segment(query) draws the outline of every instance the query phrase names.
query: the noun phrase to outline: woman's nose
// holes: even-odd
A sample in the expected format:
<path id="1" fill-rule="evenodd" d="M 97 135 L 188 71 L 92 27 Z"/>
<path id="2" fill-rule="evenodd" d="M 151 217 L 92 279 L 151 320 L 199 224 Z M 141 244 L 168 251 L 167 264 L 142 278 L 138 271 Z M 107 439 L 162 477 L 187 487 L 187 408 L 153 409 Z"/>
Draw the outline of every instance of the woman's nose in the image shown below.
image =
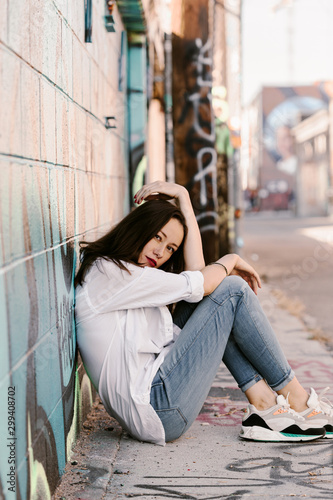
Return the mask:
<path id="1" fill-rule="evenodd" d="M 157 246 L 156 248 L 155 246 L 154 253 L 155 255 L 160 258 L 161 257 L 163 256 L 163 250 L 162 246 Z"/>

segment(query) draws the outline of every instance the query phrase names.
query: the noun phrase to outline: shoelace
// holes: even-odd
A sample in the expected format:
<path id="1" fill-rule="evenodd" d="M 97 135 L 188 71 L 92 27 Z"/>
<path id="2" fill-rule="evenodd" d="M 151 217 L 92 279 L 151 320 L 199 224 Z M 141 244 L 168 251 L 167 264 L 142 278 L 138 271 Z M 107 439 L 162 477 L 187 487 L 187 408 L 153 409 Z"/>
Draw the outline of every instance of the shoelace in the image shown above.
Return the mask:
<path id="1" fill-rule="evenodd" d="M 305 420 L 303 416 L 302 416 L 297 412 L 290 407 L 289 400 L 289 394 L 291 393 L 288 393 L 286 398 L 285 399 L 285 404 L 282 404 L 281 406 L 286 408 L 290 414 L 291 414 L 295 417 L 296 417 L 300 420 Z"/>
<path id="2" fill-rule="evenodd" d="M 318 395 L 318 399 L 321 411 L 326 414 L 327 414 L 331 417 L 333 417 L 333 406 L 331 402 L 325 396 L 323 399 L 323 395 L 327 392 L 329 391 L 330 387 L 326 387 L 326 388 L 322 390 L 320 394 Z"/>

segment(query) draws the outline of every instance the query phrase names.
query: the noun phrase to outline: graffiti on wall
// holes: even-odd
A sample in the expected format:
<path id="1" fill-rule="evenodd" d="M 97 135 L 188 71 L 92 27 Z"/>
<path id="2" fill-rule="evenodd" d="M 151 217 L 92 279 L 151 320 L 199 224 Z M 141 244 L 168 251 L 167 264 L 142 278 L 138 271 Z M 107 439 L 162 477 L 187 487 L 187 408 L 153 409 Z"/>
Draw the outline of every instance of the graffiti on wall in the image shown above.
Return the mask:
<path id="1" fill-rule="evenodd" d="M 177 44 L 183 43 L 185 70 L 183 69 L 185 89 L 183 96 L 183 104 L 179 111 L 175 110 L 175 148 L 176 182 L 185 185 L 189 192 L 203 238 L 204 253 L 207 260 L 214 260 L 216 256 L 218 226 L 217 187 L 217 156 L 215 148 L 215 138 L 214 119 L 212 111 L 212 80 L 211 76 L 212 68 L 211 43 L 209 39 L 205 42 L 198 38 L 186 42 L 182 42 L 174 38 L 174 52 L 177 52 Z M 174 88 L 174 95 L 178 91 Z"/>
<path id="2" fill-rule="evenodd" d="M 269 210 L 294 209 L 298 202 L 297 197 L 298 193 L 303 199 L 303 193 L 297 191 L 300 159 L 297 154 L 295 139 L 295 127 L 309 117 L 328 107 L 328 97 L 320 87 L 314 86 L 296 86 L 294 87 L 264 87 L 261 96 L 261 105 L 257 104 L 258 109 L 262 107 L 262 157 L 260 161 L 260 176 L 259 192 L 255 204 L 260 206 L 260 209 Z M 254 128 L 252 124 L 254 134 L 258 124 Z"/>
<path id="3" fill-rule="evenodd" d="M 73 196 L 75 177 L 74 171 L 53 170 L 38 166 L 2 162 L 1 207 L 0 227 L 1 267 L 0 271 L 1 323 L 8 326 L 1 351 L 1 374 L 0 391 L 2 404 L 9 399 L 9 387 L 12 391 L 10 412 L 2 408 L 0 425 L 4 433 L 1 439 L 12 444 L 12 449 L 1 445 L 0 460 L 0 490 L 5 499 L 51 498 L 67 459 L 76 434 L 82 398 L 92 399 L 90 384 L 85 383 L 86 374 L 77 370 L 77 358 L 75 343 L 73 301 L 74 297 L 73 276 L 75 265 L 74 241 L 75 225 Z M 88 394 L 82 395 L 80 387 L 84 386 Z M 10 456 L 14 461 L 9 464 Z"/>
<path id="4" fill-rule="evenodd" d="M 126 89 L 122 82 L 126 69 L 126 58 L 120 57 L 118 73 L 116 60 L 108 55 L 111 47 L 122 56 L 126 46 L 126 35 L 116 41 L 101 30 L 94 42 L 94 58 L 87 51 L 80 37 L 84 17 L 83 4 L 67 19 L 67 1 L 58 10 L 59 2 L 43 2 L 31 0 L 20 12 L 12 2 L 0 2 L 0 13 L 11 29 L 1 30 L 0 59 L 0 122 L 7 125 L 0 130 L 0 321 L 1 327 L 0 376 L 0 497 L 7 500 L 50 499 L 67 461 L 78 429 L 88 410 L 93 396 L 91 385 L 76 349 L 74 322 L 74 291 L 73 282 L 79 240 L 98 237 L 128 211 L 127 139 L 124 113 Z M 102 108 L 105 115 L 117 115 L 117 132 L 106 130 Z M 22 32 L 21 15 L 31 21 Z M 114 76 L 118 79 L 119 93 L 110 82 Z M 122 27 L 117 11 L 115 17 Z"/>

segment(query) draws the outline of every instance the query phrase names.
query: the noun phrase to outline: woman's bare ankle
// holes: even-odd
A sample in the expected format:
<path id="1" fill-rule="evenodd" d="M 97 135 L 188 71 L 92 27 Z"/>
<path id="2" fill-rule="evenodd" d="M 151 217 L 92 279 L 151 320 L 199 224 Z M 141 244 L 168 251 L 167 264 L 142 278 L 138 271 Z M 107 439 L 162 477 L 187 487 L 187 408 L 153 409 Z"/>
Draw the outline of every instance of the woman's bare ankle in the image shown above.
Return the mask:
<path id="1" fill-rule="evenodd" d="M 290 394 L 288 398 L 288 402 L 289 402 L 291 408 L 297 412 L 301 412 L 307 409 L 308 408 L 307 403 L 307 401 L 309 397 L 307 393 L 301 397 L 297 396 L 295 398 L 294 396 Z"/>
<path id="2" fill-rule="evenodd" d="M 273 392 L 265 382 L 262 380 L 255 384 L 249 389 L 245 393 L 249 401 L 258 411 L 262 411 L 266 410 L 270 408 L 276 404 L 276 398 Z"/>
<path id="3" fill-rule="evenodd" d="M 276 391 L 281 394 L 286 398 L 288 398 L 288 402 L 291 408 L 297 412 L 302 412 L 308 408 L 307 403 L 309 395 L 305 389 L 301 385 L 295 377 L 292 381 L 285 386 L 282 390 Z"/>
<path id="4" fill-rule="evenodd" d="M 272 398 L 264 398 L 259 401 L 257 401 L 254 405 L 257 409 L 258 411 L 262 411 L 267 410 L 270 408 L 271 408 L 276 405 L 276 398 L 275 400 L 274 394 L 272 394 L 273 396 Z"/>

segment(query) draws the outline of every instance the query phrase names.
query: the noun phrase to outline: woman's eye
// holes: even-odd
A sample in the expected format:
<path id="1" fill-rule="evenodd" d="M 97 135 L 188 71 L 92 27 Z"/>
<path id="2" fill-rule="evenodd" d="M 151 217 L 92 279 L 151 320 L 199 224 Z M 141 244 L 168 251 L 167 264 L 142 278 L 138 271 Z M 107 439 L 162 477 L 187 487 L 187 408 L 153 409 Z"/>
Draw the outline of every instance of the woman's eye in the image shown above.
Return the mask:
<path id="1" fill-rule="evenodd" d="M 158 234 L 154 236 L 156 237 L 155 238 L 160 241 L 161 239 L 161 238 Z"/>
<path id="2" fill-rule="evenodd" d="M 174 248 L 169 246 L 170 247 L 167 247 L 169 252 L 172 253 L 174 253 L 175 249 Z"/>

